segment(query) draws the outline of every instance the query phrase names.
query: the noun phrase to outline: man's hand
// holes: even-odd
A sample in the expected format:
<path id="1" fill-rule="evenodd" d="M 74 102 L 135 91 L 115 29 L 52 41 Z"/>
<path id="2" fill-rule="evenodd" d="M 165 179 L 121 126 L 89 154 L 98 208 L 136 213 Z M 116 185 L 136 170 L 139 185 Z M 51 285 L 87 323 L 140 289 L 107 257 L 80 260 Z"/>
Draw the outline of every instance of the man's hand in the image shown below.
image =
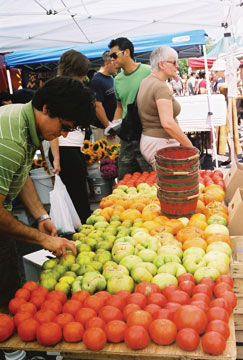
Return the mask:
<path id="1" fill-rule="evenodd" d="M 38 225 L 38 230 L 42 232 L 43 233 L 53 236 L 57 236 L 57 233 L 55 225 L 53 223 L 50 219 L 45 219 L 47 220 L 41 221 Z"/>
<path id="2" fill-rule="evenodd" d="M 70 249 L 75 257 L 77 253 L 75 243 L 65 238 L 56 237 L 46 236 L 46 237 L 42 242 L 41 244 L 43 248 L 52 252 L 55 256 L 59 257 L 67 254 L 67 249 Z"/>

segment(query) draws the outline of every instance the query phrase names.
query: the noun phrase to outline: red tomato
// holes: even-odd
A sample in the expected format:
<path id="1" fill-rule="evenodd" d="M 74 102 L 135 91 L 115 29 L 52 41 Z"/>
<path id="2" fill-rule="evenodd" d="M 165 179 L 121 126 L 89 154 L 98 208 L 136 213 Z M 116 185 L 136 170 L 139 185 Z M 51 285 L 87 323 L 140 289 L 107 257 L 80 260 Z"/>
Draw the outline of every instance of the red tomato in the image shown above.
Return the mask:
<path id="1" fill-rule="evenodd" d="M 37 309 L 35 305 L 30 302 L 26 302 L 26 303 L 21 304 L 18 308 L 17 312 L 30 312 L 33 316 L 36 313 Z"/>
<path id="2" fill-rule="evenodd" d="M 161 293 L 161 291 L 158 285 L 156 284 L 151 283 L 147 282 L 143 282 L 136 285 L 134 293 L 140 293 L 146 296 L 152 293 Z"/>
<path id="3" fill-rule="evenodd" d="M 15 293 L 15 297 L 18 298 L 22 298 L 26 300 L 27 302 L 30 298 L 31 294 L 30 290 L 23 288 L 18 289 Z"/>
<path id="4" fill-rule="evenodd" d="M 130 295 L 132 294 L 127 290 L 121 290 L 115 295 L 118 295 L 122 297 L 122 298 L 126 300 L 129 296 Z"/>
<path id="5" fill-rule="evenodd" d="M 32 317 L 32 314 L 28 312 L 17 312 L 14 316 L 13 320 L 14 320 L 15 327 L 17 328 L 19 324 L 23 321 Z"/>
<path id="6" fill-rule="evenodd" d="M 12 299 L 11 299 L 8 305 L 9 312 L 14 315 L 17 313 L 18 309 L 21 304 L 26 303 L 26 300 L 22 298 L 14 298 Z"/>
<path id="7" fill-rule="evenodd" d="M 72 295 L 71 299 L 73 300 L 77 300 L 81 302 L 82 304 L 86 298 L 90 296 L 89 292 L 85 290 L 80 290 L 76 292 Z"/>
<path id="8" fill-rule="evenodd" d="M 85 324 L 85 328 L 87 329 L 93 327 L 97 328 L 101 328 L 101 329 L 105 330 L 105 326 L 106 324 L 104 320 L 102 318 L 98 317 L 94 317 L 87 320 L 87 322 Z"/>
<path id="9" fill-rule="evenodd" d="M 205 284 L 207 285 L 211 288 L 212 292 L 214 288 L 216 283 L 215 282 L 215 281 L 210 278 L 206 277 L 202 278 L 199 282 L 199 284 Z"/>
<path id="10" fill-rule="evenodd" d="M 86 307 L 94 309 L 97 312 L 104 306 L 105 302 L 104 298 L 94 295 L 87 297 L 84 301 L 83 305 Z"/>
<path id="11" fill-rule="evenodd" d="M 141 307 L 137 304 L 127 304 L 124 309 L 123 312 L 123 317 L 126 322 L 127 320 L 127 318 L 130 313 L 136 311 L 141 310 Z"/>
<path id="12" fill-rule="evenodd" d="M 214 288 L 214 295 L 217 297 L 222 297 L 222 296 L 225 292 L 226 291 L 232 291 L 232 287 L 227 283 L 225 282 L 221 282 L 217 284 L 216 284 Z"/>
<path id="13" fill-rule="evenodd" d="M 156 344 L 161 345 L 168 345 L 172 344 L 175 340 L 176 339 L 177 329 L 175 324 L 171 321 L 167 319 L 155 319 L 157 320 L 153 320 L 149 327 L 149 333 L 152 339 Z"/>
<path id="14" fill-rule="evenodd" d="M 149 312 L 151 315 L 152 317 L 154 313 L 161 309 L 161 307 L 159 305 L 155 304 L 148 304 L 144 309 L 144 311 Z"/>
<path id="15" fill-rule="evenodd" d="M 46 323 L 40 324 L 37 329 L 36 336 L 38 343 L 45 346 L 51 346 L 55 345 L 62 340 L 62 329 L 57 323 L 53 322 L 48 322 Z"/>
<path id="16" fill-rule="evenodd" d="M 68 322 L 73 322 L 74 320 L 74 318 L 72 314 L 68 313 L 63 313 L 59 314 L 55 317 L 54 322 L 55 322 L 63 328 L 65 324 L 70 323 Z"/>
<path id="17" fill-rule="evenodd" d="M 134 350 L 144 349 L 145 348 L 149 345 L 150 339 L 148 332 L 143 326 L 136 325 L 130 327 L 126 330 L 124 338 L 126 345 L 130 348 Z"/>
<path id="18" fill-rule="evenodd" d="M 164 319 L 173 320 L 173 314 L 167 309 L 160 309 L 154 313 L 152 317 L 154 318 L 152 319 Z"/>
<path id="19" fill-rule="evenodd" d="M 224 275 L 220 275 L 216 280 L 216 284 L 221 283 L 219 282 L 224 282 L 228 283 L 231 287 L 232 289 L 234 285 L 233 279 L 230 275 L 226 274 L 222 274 Z"/>
<path id="20" fill-rule="evenodd" d="M 209 322 L 207 327 L 206 332 L 213 331 L 218 332 L 222 335 L 224 336 L 225 340 L 227 340 L 229 338 L 230 334 L 230 330 L 229 326 L 225 321 L 219 320 L 213 320 Z"/>
<path id="21" fill-rule="evenodd" d="M 30 298 L 29 302 L 35 305 L 38 311 L 40 309 L 46 298 L 44 295 L 34 295 Z"/>
<path id="22" fill-rule="evenodd" d="M 2 342 L 9 338 L 13 333 L 15 328 L 13 319 L 8 315 L 6 314 L 0 313 L 0 342 Z"/>
<path id="23" fill-rule="evenodd" d="M 140 293 L 134 293 L 130 295 L 127 299 L 127 304 L 132 304 L 130 303 L 137 304 L 143 309 L 146 305 L 147 303 L 146 296 Z"/>
<path id="24" fill-rule="evenodd" d="M 168 298 L 168 295 L 172 292 L 179 289 L 180 288 L 176 285 L 174 285 L 170 284 L 172 285 L 168 285 L 162 290 L 162 294 Z"/>
<path id="25" fill-rule="evenodd" d="M 48 293 L 48 290 L 45 288 L 41 286 L 37 287 L 39 288 L 33 290 L 31 294 L 32 296 L 37 295 L 42 295 L 46 297 Z"/>
<path id="26" fill-rule="evenodd" d="M 84 308 L 79 309 L 76 314 L 75 316 L 75 320 L 78 321 L 84 325 L 85 325 L 86 321 L 87 321 L 91 318 L 96 317 L 97 315 L 96 311 L 94 309 L 88 308 L 82 307 Z"/>
<path id="27" fill-rule="evenodd" d="M 192 305 L 183 305 L 177 309 L 174 314 L 173 320 L 178 330 L 180 330 L 184 328 L 191 328 L 195 329 L 198 333 L 199 335 L 203 333 L 205 330 L 208 322 L 206 313 L 203 310 L 196 306 Z"/>
<path id="28" fill-rule="evenodd" d="M 208 310 L 208 305 L 205 301 L 201 300 L 193 300 L 195 301 L 191 301 L 190 304 L 191 305 L 197 306 L 204 311 L 205 311 L 205 314 Z"/>
<path id="29" fill-rule="evenodd" d="M 69 322 L 63 326 L 63 336 L 65 341 L 72 343 L 81 341 L 83 336 L 84 330 L 84 329 L 83 325 L 79 322 L 71 321 L 73 322 Z"/>
<path id="30" fill-rule="evenodd" d="M 122 297 L 118 295 L 111 295 L 111 297 L 106 301 L 106 305 L 110 305 L 115 307 L 122 311 L 123 311 L 123 310 L 126 305 L 126 300 Z"/>
<path id="31" fill-rule="evenodd" d="M 195 285 L 195 280 L 194 276 L 190 273 L 186 273 L 179 275 L 177 279 L 179 284 L 180 284 L 180 282 L 187 280 L 192 281 Z"/>
<path id="32" fill-rule="evenodd" d="M 112 295 L 108 292 L 106 291 L 100 291 L 96 293 L 95 296 L 97 296 L 103 298 L 103 299 L 106 304 L 107 299 L 108 301 Z"/>
<path id="33" fill-rule="evenodd" d="M 209 285 L 205 284 L 199 284 L 195 286 L 193 290 L 193 295 L 197 293 L 204 293 L 209 296 L 210 300 L 212 296 L 212 294 L 213 294 L 211 289 Z"/>
<path id="34" fill-rule="evenodd" d="M 207 176 L 211 177 L 213 175 L 213 171 L 209 169 L 207 170 L 205 170 L 205 176 Z"/>
<path id="35" fill-rule="evenodd" d="M 224 176 L 222 171 L 218 169 L 217 169 L 213 171 L 213 175 L 217 175 L 221 177 L 223 179 Z"/>
<path id="36" fill-rule="evenodd" d="M 189 328 L 184 328 L 177 333 L 176 340 L 177 345 L 181 348 L 186 351 L 191 351 L 196 350 L 200 342 L 200 337 L 195 329 Z"/>
<path id="37" fill-rule="evenodd" d="M 168 302 L 173 302 L 178 303 L 182 305 L 188 304 L 190 301 L 190 296 L 184 291 L 179 290 L 175 290 L 175 291 L 169 294 L 168 297 Z"/>
<path id="38" fill-rule="evenodd" d="M 63 306 L 62 308 L 62 312 L 69 313 L 73 315 L 74 317 L 75 315 L 80 308 L 82 307 L 82 303 L 81 302 L 77 300 L 71 300 L 73 299 L 66 301 Z"/>
<path id="39" fill-rule="evenodd" d="M 228 302 L 223 298 L 217 298 L 213 300 L 212 300 L 209 305 L 209 307 L 221 307 L 225 309 L 230 315 L 232 311 L 232 308 Z"/>
<path id="40" fill-rule="evenodd" d="M 40 310 L 35 313 L 34 318 L 36 320 L 41 324 L 46 322 L 50 322 L 54 321 L 55 317 L 56 317 L 56 313 L 53 311 L 48 309 L 46 310 Z"/>
<path id="41" fill-rule="evenodd" d="M 122 320 L 123 318 L 121 310 L 115 307 L 110 305 L 105 305 L 107 306 L 102 307 L 98 313 L 100 318 L 101 318 L 107 323 L 113 320 Z"/>
<path id="42" fill-rule="evenodd" d="M 30 281 L 26 282 L 23 286 L 24 289 L 27 289 L 31 292 L 36 289 L 38 288 L 38 284 L 34 281 Z"/>
<path id="43" fill-rule="evenodd" d="M 227 324 L 229 320 L 229 315 L 227 311 L 224 308 L 220 307 L 210 307 L 207 313 L 208 320 L 209 322 L 213 320 L 221 320 L 226 322 Z"/>
<path id="44" fill-rule="evenodd" d="M 114 320 L 112 321 L 111 321 L 105 325 L 105 330 L 107 337 L 108 341 L 114 343 L 118 343 L 123 341 L 124 339 L 125 333 L 127 329 L 127 327 L 126 323 L 120 320 Z"/>
<path id="45" fill-rule="evenodd" d="M 83 338 L 83 342 L 87 348 L 91 350 L 96 351 L 103 349 L 107 342 L 107 337 L 104 331 L 100 328 L 88 328 L 84 333 Z"/>
<path id="46" fill-rule="evenodd" d="M 129 314 L 127 320 L 127 324 L 130 328 L 130 326 L 138 325 L 143 326 L 147 331 L 152 320 L 152 315 L 148 312 L 143 310 L 139 310 Z"/>
<path id="47" fill-rule="evenodd" d="M 223 353 L 226 347 L 226 341 L 224 337 L 219 333 L 214 331 L 210 331 L 203 335 L 201 343 L 204 351 L 212 355 L 219 355 Z"/>
<path id="48" fill-rule="evenodd" d="M 21 339 L 22 340 L 26 342 L 27 341 L 32 341 L 36 339 L 36 335 L 38 327 L 40 326 L 38 322 L 38 321 L 32 318 L 28 318 L 20 323 L 17 329 L 18 335 Z"/>
<path id="49" fill-rule="evenodd" d="M 51 298 L 53 299 L 45 300 L 46 301 L 42 304 L 41 309 L 42 310 L 46 310 L 48 309 L 53 311 L 57 314 L 60 314 L 62 311 L 62 305 L 61 301 L 60 301 L 55 298 Z"/>
<path id="50" fill-rule="evenodd" d="M 197 293 L 193 295 L 191 299 L 191 301 L 200 300 L 201 300 L 207 303 L 208 305 L 210 302 L 210 298 L 207 294 L 203 293 Z"/>
<path id="51" fill-rule="evenodd" d="M 181 304 L 173 302 L 169 302 L 165 304 L 164 308 L 169 310 L 172 315 L 174 314 L 177 309 L 181 306 Z"/>
<path id="52" fill-rule="evenodd" d="M 159 293 L 152 293 L 148 295 L 147 296 L 147 304 L 155 304 L 161 306 L 159 307 L 164 307 L 165 303 L 166 305 L 167 299 L 163 294 Z"/>
<path id="53" fill-rule="evenodd" d="M 184 280 L 179 283 L 179 289 L 183 291 L 184 292 L 185 292 L 190 296 L 192 295 L 195 284 L 195 283 L 189 280 Z"/>
<path id="54" fill-rule="evenodd" d="M 55 299 L 58 300 L 63 304 L 67 301 L 67 297 L 65 293 L 62 291 L 58 290 L 54 290 L 48 293 L 46 299 L 47 297 L 47 300 Z"/>
<path id="55" fill-rule="evenodd" d="M 233 292 L 229 291 L 225 291 L 222 296 L 222 298 L 224 298 L 228 303 L 231 307 L 231 308 L 235 308 L 237 304 L 237 297 Z"/>

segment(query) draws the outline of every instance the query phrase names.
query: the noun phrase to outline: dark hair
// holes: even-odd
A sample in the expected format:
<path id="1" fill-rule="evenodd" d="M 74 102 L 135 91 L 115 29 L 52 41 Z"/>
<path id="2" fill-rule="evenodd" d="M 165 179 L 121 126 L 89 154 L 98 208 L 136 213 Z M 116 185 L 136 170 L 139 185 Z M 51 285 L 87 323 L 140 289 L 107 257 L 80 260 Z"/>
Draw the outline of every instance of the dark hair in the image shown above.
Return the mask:
<path id="1" fill-rule="evenodd" d="M 90 62 L 86 56 L 79 52 L 75 50 L 69 50 L 65 52 L 64 52 L 61 57 L 59 61 L 57 73 L 61 76 L 65 76 L 76 77 L 84 76 L 87 74 L 90 64 Z"/>
<path id="2" fill-rule="evenodd" d="M 43 106 L 47 105 L 48 114 L 51 118 L 58 117 L 67 121 L 74 121 L 75 127 L 78 128 L 83 128 L 89 126 L 95 115 L 94 96 L 91 90 L 84 85 L 81 81 L 68 77 L 59 76 L 46 81 L 43 86 L 37 89 L 32 100 L 33 107 L 40 111 L 43 111 Z"/>
<path id="3" fill-rule="evenodd" d="M 8 101 L 11 100 L 12 102 L 12 95 L 10 93 L 6 92 L 0 92 L 0 106 L 2 106 L 2 102 L 4 101 Z"/>
<path id="4" fill-rule="evenodd" d="M 14 91 L 12 95 L 12 102 L 15 103 L 26 103 L 32 100 L 34 94 L 34 90 L 30 89 L 21 89 Z"/>
<path id="5" fill-rule="evenodd" d="M 115 46 L 118 46 L 120 50 L 124 50 L 129 49 L 130 51 L 130 56 L 133 60 L 134 58 L 134 47 L 131 41 L 124 37 L 122 37 L 115 39 L 111 40 L 108 46 L 110 49 Z"/>
<path id="6" fill-rule="evenodd" d="M 239 69 L 243 68 L 243 62 L 241 65 L 240 63 Z"/>

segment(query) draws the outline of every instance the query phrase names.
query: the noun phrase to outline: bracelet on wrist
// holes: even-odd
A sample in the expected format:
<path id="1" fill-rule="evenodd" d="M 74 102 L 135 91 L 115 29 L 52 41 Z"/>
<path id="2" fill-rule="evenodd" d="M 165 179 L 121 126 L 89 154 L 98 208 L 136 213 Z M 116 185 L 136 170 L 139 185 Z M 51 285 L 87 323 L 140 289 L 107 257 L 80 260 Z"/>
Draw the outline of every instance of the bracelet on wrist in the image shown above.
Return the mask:
<path id="1" fill-rule="evenodd" d="M 47 214 L 45 214 L 41 216 L 36 219 L 36 222 L 39 223 L 42 221 L 49 219 L 50 219 L 50 216 Z"/>

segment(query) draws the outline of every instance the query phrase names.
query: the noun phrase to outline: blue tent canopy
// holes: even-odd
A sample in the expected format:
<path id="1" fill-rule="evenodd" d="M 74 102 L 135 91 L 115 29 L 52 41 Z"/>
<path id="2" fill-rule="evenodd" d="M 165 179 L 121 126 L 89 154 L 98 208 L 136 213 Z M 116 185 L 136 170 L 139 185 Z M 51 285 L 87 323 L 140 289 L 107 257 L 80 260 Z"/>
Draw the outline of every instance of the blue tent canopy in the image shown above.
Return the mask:
<path id="1" fill-rule="evenodd" d="M 143 61 L 148 61 L 150 52 L 159 46 L 163 45 L 167 45 L 177 50 L 180 58 L 200 56 L 202 55 L 202 47 L 205 43 L 205 30 L 195 30 L 193 31 L 167 34 L 163 35 L 151 35 L 129 38 L 134 45 L 136 60 Z M 60 58 L 63 53 L 68 50 L 73 49 L 81 52 L 89 58 L 94 65 L 96 60 L 100 59 L 104 51 L 108 49 L 108 45 L 109 41 L 103 41 L 101 42 L 91 43 L 73 47 L 55 47 L 13 52 L 5 55 L 5 62 L 8 67 L 19 67 L 27 65 L 50 63 L 59 61 Z"/>

